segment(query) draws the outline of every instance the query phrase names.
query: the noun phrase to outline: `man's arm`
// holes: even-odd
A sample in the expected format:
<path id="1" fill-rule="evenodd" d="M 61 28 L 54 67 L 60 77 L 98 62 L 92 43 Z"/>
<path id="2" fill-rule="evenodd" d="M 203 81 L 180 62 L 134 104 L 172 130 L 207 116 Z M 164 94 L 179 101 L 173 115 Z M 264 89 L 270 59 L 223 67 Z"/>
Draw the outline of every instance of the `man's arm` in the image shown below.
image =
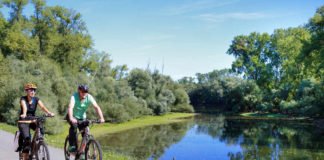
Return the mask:
<path id="1" fill-rule="evenodd" d="M 70 121 L 75 124 L 76 122 L 77 124 L 77 120 L 74 118 L 73 114 L 73 110 L 75 103 L 74 97 L 72 95 L 70 101 L 68 108 L 68 116 Z"/>
<path id="2" fill-rule="evenodd" d="M 94 107 L 97 113 L 97 114 L 100 118 L 100 122 L 103 123 L 105 122 L 102 112 L 101 108 L 100 107 L 94 99 L 92 96 L 92 104 Z"/>

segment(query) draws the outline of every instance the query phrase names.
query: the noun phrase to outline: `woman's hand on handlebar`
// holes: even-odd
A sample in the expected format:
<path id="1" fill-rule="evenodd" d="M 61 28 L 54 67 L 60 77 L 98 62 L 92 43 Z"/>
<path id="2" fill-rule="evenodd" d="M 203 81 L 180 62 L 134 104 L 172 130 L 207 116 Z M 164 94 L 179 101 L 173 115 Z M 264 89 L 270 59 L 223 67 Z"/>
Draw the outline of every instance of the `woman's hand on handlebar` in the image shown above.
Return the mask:
<path id="1" fill-rule="evenodd" d="M 103 119 L 104 118 L 100 119 L 100 123 L 104 123 L 106 121 Z"/>
<path id="2" fill-rule="evenodd" d="M 27 115 L 25 114 L 21 114 L 20 117 L 22 118 L 26 118 Z"/>
<path id="3" fill-rule="evenodd" d="M 50 112 L 48 112 L 46 116 L 50 117 L 54 117 L 56 115 L 54 113 Z"/>

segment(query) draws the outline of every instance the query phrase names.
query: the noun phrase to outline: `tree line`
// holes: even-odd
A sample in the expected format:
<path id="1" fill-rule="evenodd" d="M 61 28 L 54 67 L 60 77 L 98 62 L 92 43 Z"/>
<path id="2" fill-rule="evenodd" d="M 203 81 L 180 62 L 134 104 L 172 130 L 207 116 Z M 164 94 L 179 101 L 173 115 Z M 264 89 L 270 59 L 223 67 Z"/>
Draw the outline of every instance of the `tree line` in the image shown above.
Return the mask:
<path id="1" fill-rule="evenodd" d="M 256 111 L 262 112 L 281 113 L 289 115 L 320 117 L 324 117 L 324 42 L 324 6 L 321 6 L 306 24 L 297 27 L 293 27 L 286 29 L 276 29 L 272 34 L 253 32 L 247 35 L 239 35 L 234 38 L 226 53 L 235 57 L 231 69 L 217 70 L 205 74 L 197 73 L 195 77 L 184 77 L 178 81 L 184 85 L 192 103 L 199 110 L 203 109 L 212 110 L 223 110 L 238 113 Z"/>
<path id="2" fill-rule="evenodd" d="M 60 6 L 47 6 L 45 0 L 3 0 L 0 4 L 0 67 L 1 74 L 0 79 L 0 121 L 14 124 L 18 117 L 18 111 L 20 110 L 19 101 L 20 97 L 24 95 L 23 85 L 27 82 L 32 82 L 36 83 L 38 87 L 37 94 L 49 109 L 57 114 L 56 120 L 50 121 L 50 125 L 60 126 L 62 122 L 57 120 L 62 118 L 67 113 L 67 107 L 70 97 L 77 89 L 77 84 L 90 84 L 90 93 L 94 96 L 101 107 L 105 117 L 108 121 L 119 122 L 127 121 L 145 115 L 159 115 L 171 112 L 194 112 L 193 108 L 189 102 L 189 97 L 182 86 L 178 83 L 174 81 L 168 76 L 162 74 L 155 70 L 134 68 L 130 71 L 126 65 L 111 66 L 112 60 L 108 53 L 98 51 L 93 48 L 93 42 L 80 13 Z M 28 5 L 33 7 L 33 14 L 26 16 L 23 11 Z M 90 117 L 95 115 L 94 110 L 89 113 Z M 4 15 L 3 10 L 8 10 L 8 16 Z M 54 127 L 58 129 L 51 132 L 59 132 L 60 127 Z"/>

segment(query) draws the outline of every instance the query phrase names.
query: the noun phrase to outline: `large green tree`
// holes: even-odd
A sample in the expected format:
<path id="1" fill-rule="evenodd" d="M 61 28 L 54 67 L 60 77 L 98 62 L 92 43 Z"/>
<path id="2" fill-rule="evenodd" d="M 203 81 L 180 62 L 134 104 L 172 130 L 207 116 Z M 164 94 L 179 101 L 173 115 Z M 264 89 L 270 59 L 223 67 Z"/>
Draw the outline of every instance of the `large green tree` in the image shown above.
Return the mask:
<path id="1" fill-rule="evenodd" d="M 271 37 L 271 42 L 272 54 L 277 56 L 276 58 L 277 64 L 275 68 L 274 67 L 275 71 L 278 81 L 276 88 L 281 90 L 281 98 L 287 100 L 291 100 L 295 95 L 295 88 L 299 85 L 300 81 L 304 78 L 305 74 L 305 66 L 299 58 L 301 54 L 304 47 L 304 44 L 310 42 L 310 32 L 306 29 L 302 27 L 296 27 L 298 28 L 279 29 L 275 30 Z"/>
<path id="2" fill-rule="evenodd" d="M 236 59 L 232 65 L 232 69 L 236 72 L 243 75 L 245 78 L 255 80 L 260 87 L 268 88 L 272 88 L 275 77 L 273 71 L 273 66 L 276 66 L 276 56 L 272 55 L 271 51 L 269 47 L 270 43 L 270 36 L 266 33 L 261 34 L 254 32 L 247 36 L 242 35 L 235 37 L 227 52 L 228 54 L 233 55 Z"/>
<path id="3" fill-rule="evenodd" d="M 301 59 L 303 59 L 306 67 L 306 71 L 309 76 L 312 76 L 323 81 L 324 77 L 324 65 L 323 61 L 324 57 L 324 40 L 323 42 L 324 36 L 324 6 L 318 8 L 314 16 L 310 19 L 308 24 L 307 27 L 310 31 L 312 36 L 311 41 L 305 48 L 305 49 L 302 55 L 301 54 Z"/>

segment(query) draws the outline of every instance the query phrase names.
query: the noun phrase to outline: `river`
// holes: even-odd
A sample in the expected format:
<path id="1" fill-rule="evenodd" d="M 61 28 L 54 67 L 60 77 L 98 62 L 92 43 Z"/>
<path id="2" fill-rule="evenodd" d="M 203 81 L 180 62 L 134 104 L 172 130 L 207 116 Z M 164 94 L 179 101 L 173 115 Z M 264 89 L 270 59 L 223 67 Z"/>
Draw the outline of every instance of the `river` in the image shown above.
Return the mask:
<path id="1" fill-rule="evenodd" d="M 200 115 L 186 120 L 180 123 L 174 123 L 166 125 L 158 125 L 134 129 L 114 134 L 109 134 L 97 138 L 100 142 L 105 152 L 113 151 L 139 159 L 180 160 L 203 160 L 226 159 L 269 159 L 273 160 L 286 159 L 324 159 L 324 131 L 312 124 L 312 122 L 302 121 L 264 120 L 248 120 L 232 117 L 227 117 L 219 115 Z"/>

